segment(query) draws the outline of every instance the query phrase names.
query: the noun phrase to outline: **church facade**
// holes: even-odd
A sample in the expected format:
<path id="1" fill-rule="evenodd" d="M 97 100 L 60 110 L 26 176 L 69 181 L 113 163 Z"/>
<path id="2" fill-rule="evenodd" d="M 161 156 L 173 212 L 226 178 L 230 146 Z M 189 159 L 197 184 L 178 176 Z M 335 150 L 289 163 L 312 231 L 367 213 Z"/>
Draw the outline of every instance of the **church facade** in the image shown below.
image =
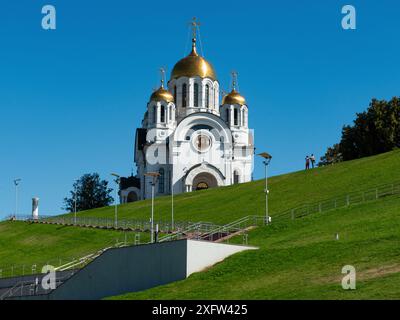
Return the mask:
<path id="1" fill-rule="evenodd" d="M 254 146 L 253 132 L 248 127 L 248 107 L 245 99 L 237 90 L 236 78 L 234 75 L 231 92 L 223 96 L 220 103 L 220 85 L 213 67 L 208 61 L 198 54 L 196 46 L 196 32 L 194 31 L 192 42 L 192 49 L 189 55 L 176 63 L 172 70 L 170 78 L 166 86 L 162 78 L 160 87 L 151 95 L 140 127 L 136 131 L 134 158 L 137 169 L 137 175 L 120 179 L 120 202 L 124 203 L 151 198 L 152 192 L 152 183 L 154 183 L 155 196 L 174 194 L 224 186 L 251 181 L 253 168 Z"/>

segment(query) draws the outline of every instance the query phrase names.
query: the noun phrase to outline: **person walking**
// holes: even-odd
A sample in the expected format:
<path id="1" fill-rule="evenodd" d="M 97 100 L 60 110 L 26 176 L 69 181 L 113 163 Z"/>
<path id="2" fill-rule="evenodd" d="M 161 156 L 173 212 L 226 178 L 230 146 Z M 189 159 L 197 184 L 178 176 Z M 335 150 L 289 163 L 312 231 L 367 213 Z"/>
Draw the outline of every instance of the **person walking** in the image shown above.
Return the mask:
<path id="1" fill-rule="evenodd" d="M 306 169 L 307 171 L 310 167 L 310 159 L 308 155 L 307 155 L 305 159 L 306 163 Z"/>
<path id="2" fill-rule="evenodd" d="M 314 154 L 311 154 L 310 158 L 312 167 L 313 169 L 315 166 L 315 160 L 316 162 Z"/>

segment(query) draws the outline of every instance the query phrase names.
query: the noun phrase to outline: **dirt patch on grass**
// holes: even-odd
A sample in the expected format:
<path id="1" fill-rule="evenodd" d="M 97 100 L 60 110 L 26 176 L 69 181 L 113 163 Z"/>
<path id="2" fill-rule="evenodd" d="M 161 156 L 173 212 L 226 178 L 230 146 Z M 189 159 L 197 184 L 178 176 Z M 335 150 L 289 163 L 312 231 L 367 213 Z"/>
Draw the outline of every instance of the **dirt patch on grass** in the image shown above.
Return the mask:
<path id="1" fill-rule="evenodd" d="M 400 264 L 393 264 L 395 265 L 384 266 L 377 268 L 370 269 L 363 271 L 357 275 L 357 278 L 361 280 L 366 280 L 384 276 L 386 275 L 398 273 L 400 272 Z"/>
<path id="2" fill-rule="evenodd" d="M 356 271 L 356 280 L 368 280 L 377 278 L 393 274 L 400 273 L 400 264 L 390 264 L 392 265 L 387 265 L 360 271 Z M 316 283 L 340 283 L 345 275 L 344 274 L 337 276 L 333 276 L 320 278 L 315 280 Z"/>

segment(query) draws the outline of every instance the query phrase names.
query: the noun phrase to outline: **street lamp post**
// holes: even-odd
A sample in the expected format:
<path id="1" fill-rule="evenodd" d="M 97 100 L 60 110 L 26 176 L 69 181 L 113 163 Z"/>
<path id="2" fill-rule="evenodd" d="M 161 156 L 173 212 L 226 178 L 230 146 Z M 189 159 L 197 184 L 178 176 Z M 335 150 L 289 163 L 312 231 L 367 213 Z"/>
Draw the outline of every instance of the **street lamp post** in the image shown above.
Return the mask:
<path id="1" fill-rule="evenodd" d="M 75 182 L 74 199 L 74 225 L 76 225 L 77 221 L 77 185 Z"/>
<path id="2" fill-rule="evenodd" d="M 263 164 L 264 162 L 265 170 L 265 191 L 264 189 L 265 195 L 265 216 L 266 222 L 264 223 L 268 224 L 269 222 L 269 217 L 268 198 L 268 192 L 269 194 L 268 185 L 268 178 L 267 169 L 272 157 L 271 155 L 265 152 L 261 153 L 258 155 L 264 158 Z"/>
<path id="3" fill-rule="evenodd" d="M 18 187 L 22 179 L 19 178 L 14 180 L 15 190 L 15 217 L 15 219 L 18 213 Z"/>
<path id="4" fill-rule="evenodd" d="M 151 243 L 155 242 L 154 241 L 154 199 L 155 187 L 157 180 L 157 178 L 161 175 L 157 172 L 149 172 L 144 175 L 146 176 L 151 177 L 152 196 L 152 200 L 151 219 Z"/>
<path id="5" fill-rule="evenodd" d="M 111 175 L 115 177 L 115 178 L 114 182 L 116 183 L 115 194 L 115 222 L 114 220 L 115 228 L 119 227 L 118 226 L 118 190 L 120 182 L 120 177 L 119 175 L 115 173 L 111 173 Z"/>
<path id="6" fill-rule="evenodd" d="M 170 180 L 171 178 L 171 221 L 172 219 L 171 228 L 172 233 L 174 230 L 174 190 L 173 177 L 173 173 L 171 169 Z"/>

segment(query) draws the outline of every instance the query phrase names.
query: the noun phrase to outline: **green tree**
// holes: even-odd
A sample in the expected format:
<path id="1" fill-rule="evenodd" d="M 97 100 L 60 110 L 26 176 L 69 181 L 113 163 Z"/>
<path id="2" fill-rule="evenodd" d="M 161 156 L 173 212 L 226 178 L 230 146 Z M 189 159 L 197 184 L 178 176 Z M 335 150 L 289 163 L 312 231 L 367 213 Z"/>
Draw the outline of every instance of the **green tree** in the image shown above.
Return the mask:
<path id="1" fill-rule="evenodd" d="M 396 148 L 400 147 L 400 99 L 396 97 L 389 101 L 373 99 L 370 104 L 367 110 L 361 113 L 356 113 L 356 118 L 351 126 L 347 125 L 342 128 L 342 135 L 340 143 L 330 147 L 322 158 L 320 164 L 322 165 L 365 157 L 390 151 Z"/>
<path id="2" fill-rule="evenodd" d="M 319 164 L 318 162 L 318 166 L 322 166 L 332 164 L 339 162 L 343 160 L 342 154 L 340 152 L 340 148 L 339 144 L 336 144 L 331 147 L 328 148 L 324 156 L 322 157 L 321 158 Z"/>
<path id="3" fill-rule="evenodd" d="M 108 188 L 108 181 L 100 179 L 99 173 L 94 173 L 90 174 L 85 174 L 73 184 L 73 189 L 70 193 L 70 197 L 64 198 L 64 205 L 63 209 L 74 213 L 75 203 L 76 198 L 76 207 L 77 211 L 89 210 L 90 209 L 102 207 L 110 205 L 114 200 L 112 196 L 110 195 L 113 190 L 114 189 Z"/>

